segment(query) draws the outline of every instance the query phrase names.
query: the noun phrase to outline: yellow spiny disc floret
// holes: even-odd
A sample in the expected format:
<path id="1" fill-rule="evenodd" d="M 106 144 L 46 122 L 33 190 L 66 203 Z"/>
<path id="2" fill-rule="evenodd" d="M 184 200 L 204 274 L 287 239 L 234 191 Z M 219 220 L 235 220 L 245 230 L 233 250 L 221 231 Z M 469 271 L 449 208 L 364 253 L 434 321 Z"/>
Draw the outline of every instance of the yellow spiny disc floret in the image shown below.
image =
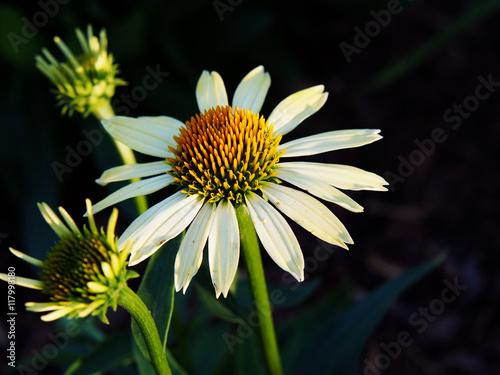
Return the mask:
<path id="1" fill-rule="evenodd" d="M 101 267 L 102 263 L 111 263 L 110 254 L 114 252 L 104 239 L 103 235 L 88 234 L 85 238 L 70 236 L 56 242 L 44 263 L 44 267 L 41 276 L 45 286 L 44 290 L 50 297 L 54 301 L 88 301 L 93 293 L 89 292 L 87 283 L 92 281 L 101 283 L 105 285 L 108 284 L 108 280 L 104 277 Z"/>
<path id="2" fill-rule="evenodd" d="M 171 174 L 187 195 L 199 194 L 206 198 L 208 202 L 216 202 L 222 199 L 228 199 L 237 204 L 242 202 L 247 191 L 255 191 L 261 187 L 260 182 L 276 179 L 274 167 L 283 153 L 276 150 L 282 137 L 273 135 L 273 127 L 263 117 L 250 111 L 236 108 L 234 110 L 229 106 L 217 106 L 197 115 L 186 122 L 186 126 L 180 129 L 180 135 L 174 138 L 177 143 L 177 148 L 170 148 L 176 157 L 166 159 L 171 166 Z"/>

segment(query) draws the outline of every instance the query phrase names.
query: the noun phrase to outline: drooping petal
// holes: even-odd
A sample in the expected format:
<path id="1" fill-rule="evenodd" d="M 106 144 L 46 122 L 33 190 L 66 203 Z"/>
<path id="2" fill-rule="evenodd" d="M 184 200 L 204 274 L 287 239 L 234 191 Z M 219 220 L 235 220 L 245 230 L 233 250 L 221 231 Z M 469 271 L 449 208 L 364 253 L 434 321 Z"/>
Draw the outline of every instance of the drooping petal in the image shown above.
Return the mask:
<path id="1" fill-rule="evenodd" d="M 347 249 L 346 243 L 353 243 L 352 239 L 344 226 L 336 216 L 325 206 L 321 202 L 302 192 L 283 186 L 274 183 L 262 182 L 262 191 L 271 202 L 281 211 L 314 235 L 324 241 Z"/>
<path id="2" fill-rule="evenodd" d="M 63 307 L 56 302 L 28 302 L 24 304 L 28 311 L 37 312 L 43 312 L 57 310 Z"/>
<path id="3" fill-rule="evenodd" d="M 171 117 L 164 116 L 156 117 L 154 121 L 149 117 L 145 117 L 133 118 L 121 116 L 116 116 L 111 118 L 102 120 L 102 124 L 106 130 L 111 136 L 134 150 L 145 154 L 164 158 L 173 156 L 168 147 L 169 146 L 175 147 L 175 142 L 172 137 L 178 134 L 178 129 L 185 125 L 178 120 Z"/>
<path id="4" fill-rule="evenodd" d="M 177 254 L 175 262 L 175 287 L 177 292 L 182 288 L 185 294 L 192 278 L 197 272 L 202 262 L 204 248 L 209 234 L 212 221 L 217 204 L 205 203 L 187 230 Z"/>
<path id="5" fill-rule="evenodd" d="M 180 191 L 149 209 L 134 221 L 118 240 L 118 245 L 120 249 L 129 241 L 134 241 L 132 247 L 130 259 L 130 265 L 132 266 L 140 262 L 150 256 L 165 243 L 176 236 L 189 225 L 203 205 L 203 198 L 197 195 L 188 196 Z"/>
<path id="6" fill-rule="evenodd" d="M 74 307 L 72 306 L 68 306 L 66 307 L 61 307 L 61 308 L 50 313 L 42 316 L 40 320 L 45 321 L 47 322 L 56 320 L 74 311 Z"/>
<path id="7" fill-rule="evenodd" d="M 210 230 L 208 243 L 209 259 L 209 264 L 212 281 L 216 292 L 216 298 L 219 298 L 221 293 L 226 297 L 235 276 L 239 260 L 240 246 L 239 229 L 235 210 L 231 203 L 227 201 L 220 201 L 217 205 Z"/>
<path id="8" fill-rule="evenodd" d="M 344 208 L 353 212 L 363 212 L 363 207 L 356 202 L 351 198 L 342 192 L 332 186 L 320 181 L 308 178 L 307 178 L 291 169 L 280 169 L 278 164 L 276 177 L 288 182 L 322 199 L 339 205 Z"/>
<path id="9" fill-rule="evenodd" d="M 196 97 L 200 113 L 213 107 L 228 105 L 228 99 L 224 83 L 219 73 L 214 71 L 210 73 L 205 70 L 202 73 L 198 81 L 196 89 Z"/>
<path id="10" fill-rule="evenodd" d="M 132 164 L 127 164 L 105 170 L 100 178 L 94 181 L 103 186 L 104 186 L 111 182 L 115 182 L 137 178 L 147 177 L 159 174 L 164 173 L 170 170 L 170 166 L 163 161 L 157 161 L 153 162 Z"/>
<path id="11" fill-rule="evenodd" d="M 15 279 L 16 285 L 17 285 L 28 288 L 39 290 L 43 289 L 43 285 L 44 285 L 42 281 L 16 276 Z M 2 280 L 7 282 L 11 279 L 7 274 L 1 273 L 0 274 L 0 280 Z"/>
<path id="12" fill-rule="evenodd" d="M 81 232 L 72 218 L 63 207 L 58 207 L 59 212 L 65 221 L 67 225 L 70 229 L 75 235 L 82 235 Z"/>
<path id="13" fill-rule="evenodd" d="M 339 130 L 327 132 L 301 138 L 279 145 L 278 151 L 286 151 L 282 157 L 292 157 L 312 155 L 335 150 L 358 147 L 374 142 L 382 138 L 379 134 L 380 129 L 354 129 L 350 130 Z"/>
<path id="14" fill-rule="evenodd" d="M 269 123 L 274 125 L 274 130 L 275 134 L 287 134 L 298 126 L 305 119 L 318 111 L 323 106 L 327 99 L 328 93 L 323 93 L 324 87 L 323 85 L 318 85 L 295 93 L 284 99 L 272 112 L 269 117 Z"/>
<path id="15" fill-rule="evenodd" d="M 288 162 L 286 163 L 279 163 L 279 168 L 283 170 L 292 170 L 305 177 L 321 181 L 341 189 L 356 190 L 386 191 L 388 189 L 383 185 L 389 185 L 384 179 L 376 174 L 351 166 L 336 164 L 315 163 L 307 162 Z"/>
<path id="16" fill-rule="evenodd" d="M 166 174 L 139 181 L 133 182 L 114 192 L 104 199 L 93 205 L 93 212 L 96 213 L 101 211 L 106 208 L 116 204 L 127 199 L 143 195 L 148 195 L 161 189 L 174 182 L 173 177 Z"/>
<path id="17" fill-rule="evenodd" d="M 279 266 L 284 270 L 290 273 L 299 281 L 303 281 L 304 277 L 304 258 L 298 242 L 292 230 L 286 221 L 282 216 L 274 207 L 254 193 L 250 192 L 246 194 L 246 202 L 250 215 L 259 238 L 269 255 L 275 262 Z"/>
<path id="18" fill-rule="evenodd" d="M 140 235 L 148 229 L 144 226 L 150 225 L 151 228 L 156 228 L 162 220 L 163 220 L 170 214 L 165 210 L 168 210 L 170 206 L 174 206 L 186 198 L 186 195 L 180 191 L 179 191 L 151 207 L 133 221 L 127 228 L 119 238 L 117 243 L 120 251 L 123 251 L 123 247 L 129 242 L 133 242 Z M 158 217 L 163 213 L 164 217 Z"/>
<path id="19" fill-rule="evenodd" d="M 70 236 L 73 234 L 47 204 L 43 202 L 41 203 L 36 203 L 41 213 L 45 220 L 57 235 L 61 238 L 65 236 Z"/>
<path id="20" fill-rule="evenodd" d="M 265 73 L 263 66 L 259 66 L 247 74 L 240 83 L 236 89 L 232 103 L 233 108 L 237 107 L 244 110 L 249 109 L 255 113 L 259 113 L 261 109 L 271 83 L 271 79 L 269 73 Z"/>
<path id="21" fill-rule="evenodd" d="M 43 267 L 43 261 L 27 255 L 18 250 L 9 247 L 9 249 L 13 255 L 14 254 L 17 257 L 35 266 L 39 267 Z"/>

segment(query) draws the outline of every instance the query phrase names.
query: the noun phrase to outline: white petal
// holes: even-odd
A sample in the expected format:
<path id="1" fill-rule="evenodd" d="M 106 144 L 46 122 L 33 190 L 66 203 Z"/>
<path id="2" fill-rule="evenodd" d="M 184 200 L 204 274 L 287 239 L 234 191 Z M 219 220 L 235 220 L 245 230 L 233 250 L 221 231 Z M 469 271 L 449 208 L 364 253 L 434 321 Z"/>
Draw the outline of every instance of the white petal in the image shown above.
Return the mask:
<path id="1" fill-rule="evenodd" d="M 262 182 L 263 187 L 261 189 L 268 199 L 281 211 L 314 235 L 324 241 L 348 249 L 344 243 L 353 243 L 352 239 L 344 226 L 336 216 L 325 206 L 317 200 L 302 192 L 283 186 L 274 183 Z"/>
<path id="2" fill-rule="evenodd" d="M 323 93 L 324 87 L 323 85 L 318 85 L 298 92 L 289 96 L 279 103 L 277 107 L 272 112 L 269 117 L 269 123 L 274 125 L 274 130 L 275 134 L 286 134 L 294 129 L 305 119 L 318 111 L 323 106 L 327 99 L 328 93 Z"/>
<path id="3" fill-rule="evenodd" d="M 205 70 L 199 78 L 196 89 L 196 96 L 199 109 L 202 112 L 216 106 L 224 106 L 228 105 L 228 99 L 224 83 L 220 75 L 214 71 L 210 73 Z"/>
<path id="4" fill-rule="evenodd" d="M 339 130 L 322 133 L 311 136 L 301 138 L 279 145 L 278 151 L 286 150 L 286 153 L 281 157 L 291 157 L 313 155 L 334 150 L 358 147 L 364 145 L 374 142 L 382 138 L 379 134 L 380 129 L 353 129 L 351 130 Z"/>
<path id="5" fill-rule="evenodd" d="M 165 116 L 158 117 L 153 120 L 147 117 L 133 118 L 121 116 L 118 116 L 102 120 L 102 124 L 106 130 L 111 136 L 134 150 L 145 154 L 164 158 L 173 156 L 168 147 L 169 146 L 175 147 L 175 142 L 172 137 L 180 133 L 178 129 L 185 125 L 181 122 L 173 118 Z"/>
<path id="6" fill-rule="evenodd" d="M 201 208 L 204 200 L 198 195 L 187 196 L 180 191 L 152 207 L 143 214 L 137 218 L 118 240 L 118 245 L 120 249 L 129 241 L 133 241 L 130 259 L 130 265 L 132 266 L 142 261 L 151 255 L 165 243 L 176 236 L 188 226 Z"/>
<path id="7" fill-rule="evenodd" d="M 128 199 L 143 195 L 148 195 L 161 189 L 174 182 L 173 177 L 166 174 L 143 180 L 137 181 L 129 184 L 118 190 L 99 202 L 93 205 L 92 210 L 94 214 L 101 211 L 106 208 Z"/>
<path id="8" fill-rule="evenodd" d="M 208 245 L 210 271 L 212 280 L 216 293 L 218 299 L 221 293 L 226 297 L 235 276 L 239 260 L 240 246 L 239 229 L 235 210 L 231 203 L 226 201 L 223 201 L 218 203 L 210 230 Z"/>
<path id="9" fill-rule="evenodd" d="M 353 212 L 362 212 L 364 208 L 348 196 L 334 187 L 315 179 L 307 178 L 291 169 L 280 169 L 278 164 L 276 177 L 286 181 L 322 199 L 339 205 L 344 208 Z"/>
<path id="10" fill-rule="evenodd" d="M 175 262 L 175 287 L 177 292 L 183 287 L 183 293 L 185 293 L 192 278 L 197 272 L 202 262 L 203 254 L 203 250 L 207 241 L 212 221 L 217 204 L 205 203 L 187 230 L 177 254 Z"/>
<path id="11" fill-rule="evenodd" d="M 247 108 L 255 113 L 259 113 L 261 109 L 271 83 L 271 79 L 269 73 L 265 73 L 263 66 L 259 66 L 248 73 L 239 84 L 235 92 L 232 103 L 233 110 L 237 106 L 238 108 L 246 110 Z"/>
<path id="12" fill-rule="evenodd" d="M 313 179 L 327 183 L 341 189 L 356 190 L 364 190 L 385 191 L 388 189 L 383 186 L 388 184 L 383 178 L 373 173 L 351 166 L 336 164 L 331 164 L 304 162 L 288 162 L 279 164 L 280 169 L 292 170 L 299 174 L 303 175 L 304 177 Z"/>
<path id="13" fill-rule="evenodd" d="M 169 116 L 139 116 L 137 119 L 143 122 L 155 125 L 163 130 L 171 136 L 180 134 L 179 129 L 185 127 L 185 123 L 179 120 Z"/>
<path id="14" fill-rule="evenodd" d="M 180 191 L 178 191 L 162 201 L 151 207 L 135 219 L 118 239 L 118 246 L 120 251 L 122 251 L 124 246 L 130 241 L 136 239 L 144 229 L 143 227 L 149 224 L 153 227 L 159 225 L 159 222 L 165 218 L 159 216 L 171 205 L 175 205 L 182 201 L 186 198 L 186 195 Z M 169 217 L 166 214 L 165 217 Z"/>
<path id="15" fill-rule="evenodd" d="M 170 166 L 163 161 L 132 164 L 127 164 L 105 170 L 100 178 L 95 181 L 97 183 L 104 186 L 111 182 L 115 182 L 137 178 L 147 177 L 167 172 L 171 169 Z"/>
<path id="16" fill-rule="evenodd" d="M 290 273 L 299 281 L 303 281 L 304 277 L 304 258 L 298 242 L 292 230 L 286 221 L 276 209 L 255 193 L 250 192 L 246 194 L 246 203 L 256 231 L 261 242 L 271 258 L 284 270 Z"/>

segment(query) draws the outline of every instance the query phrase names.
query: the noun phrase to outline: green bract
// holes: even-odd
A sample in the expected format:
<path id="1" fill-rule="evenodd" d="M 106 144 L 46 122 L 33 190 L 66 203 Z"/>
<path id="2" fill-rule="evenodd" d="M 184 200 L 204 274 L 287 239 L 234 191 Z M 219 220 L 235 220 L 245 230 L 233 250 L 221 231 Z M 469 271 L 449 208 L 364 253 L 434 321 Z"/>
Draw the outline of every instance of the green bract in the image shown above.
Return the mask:
<path id="1" fill-rule="evenodd" d="M 104 322 L 108 323 L 106 312 L 109 306 L 116 310 L 121 291 L 127 287 L 127 280 L 138 275 L 135 271 L 127 270 L 127 258 L 130 252 L 129 246 L 119 253 L 114 232 L 118 214 L 117 208 L 113 210 L 108 223 L 107 231 L 97 229 L 91 209 L 91 202 L 86 200 L 90 230 L 85 227 L 80 231 L 68 213 L 60 206 L 59 211 L 65 222 L 61 221 L 48 205 L 44 203 L 38 205 L 44 218 L 59 237 L 44 262 L 28 256 L 11 248 L 13 254 L 41 268 L 40 280 L 34 280 L 23 278 L 17 278 L 17 283 L 23 286 L 41 290 L 50 297 L 50 303 L 27 302 L 26 306 L 28 310 L 39 312 L 51 312 L 41 317 L 45 321 L 51 321 L 67 315 L 69 318 L 96 315 Z M 0 274 L 0 278 L 7 280 L 7 275 Z"/>
<path id="2" fill-rule="evenodd" d="M 114 76 L 119 72 L 117 64 L 113 63 L 113 56 L 107 52 L 107 41 L 106 32 L 103 28 L 99 35 L 99 39 L 94 35 L 90 24 L 87 28 L 87 38 L 78 27 L 76 33 L 82 49 L 82 54 L 75 56 L 72 52 L 58 36 L 53 39 L 68 60 L 60 63 L 46 48 L 42 49 L 43 56 L 36 55 L 36 65 L 41 72 L 49 78 L 56 87 L 55 91 L 59 106 L 62 106 L 62 113 L 71 115 L 76 111 L 80 112 L 85 116 L 97 110 L 104 105 L 108 105 L 115 92 L 115 86 L 126 85 L 125 81 Z"/>

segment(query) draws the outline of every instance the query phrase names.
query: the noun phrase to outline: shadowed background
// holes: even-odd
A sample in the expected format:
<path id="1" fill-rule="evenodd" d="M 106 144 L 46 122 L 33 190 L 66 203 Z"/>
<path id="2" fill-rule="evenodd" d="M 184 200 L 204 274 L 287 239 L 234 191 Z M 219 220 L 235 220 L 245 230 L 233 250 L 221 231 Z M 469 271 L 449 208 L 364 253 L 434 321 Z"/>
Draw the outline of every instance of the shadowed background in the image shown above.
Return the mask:
<path id="1" fill-rule="evenodd" d="M 313 261 L 316 249 L 322 246 L 311 234 L 293 225 L 306 257 L 307 284 L 315 280 L 319 285 L 303 304 L 319 300 L 342 283 L 348 283 L 356 299 L 407 269 L 427 261 L 444 251 L 449 253 L 443 264 L 413 285 L 393 304 L 366 345 L 359 373 L 371 374 L 370 366 L 383 351 L 381 345 L 397 341 L 400 332 L 408 332 L 412 340 L 386 367 L 378 357 L 385 374 L 492 374 L 500 372 L 500 308 L 498 191 L 499 187 L 498 149 L 500 110 L 500 1 L 388 1 L 331 1 L 291 2 L 217 1 L 121 2 L 119 7 L 96 1 L 62 3 L 54 0 L 22 7 L 11 0 L 0 4 L 0 61 L 3 73 L 0 105 L 2 192 L 0 226 L 1 272 L 14 265 L 18 276 L 36 277 L 36 272 L 8 252 L 9 245 L 41 259 L 56 239 L 35 205 L 42 200 L 54 208 L 61 205 L 83 225 L 84 198 L 97 202 L 118 187 L 100 187 L 93 182 L 105 169 L 121 163 L 110 140 L 94 117 L 61 117 L 47 79 L 35 69 L 34 56 L 44 47 L 62 59 L 52 37 L 59 35 L 76 53 L 79 49 L 73 28 L 93 24 L 95 34 L 104 26 L 108 32 L 109 49 L 120 66 L 120 75 L 130 85 L 117 88 L 114 106 L 117 114 L 136 116 L 168 115 L 185 121 L 197 112 L 194 88 L 203 69 L 219 71 L 224 80 L 230 99 L 243 75 L 260 64 L 271 74 L 272 84 L 261 113 L 267 116 L 284 97 L 313 85 L 324 84 L 330 96 L 324 107 L 287 136 L 285 140 L 336 129 L 379 128 L 384 139 L 367 146 L 319 155 L 307 160 L 353 165 L 382 175 L 392 184 L 389 192 L 347 192 L 365 208 L 364 214 L 355 214 L 329 204 L 348 229 L 355 242 L 348 252 L 336 248 L 325 260 Z M 38 293 L 16 287 L 16 361 L 21 362 L 48 343 L 57 324 L 40 322 L 38 314 L 24 312 L 24 302 L 41 299 Z M 467 286 L 453 302 L 439 304 L 446 280 Z M 120 203 L 118 234 L 134 219 L 133 202 Z M 110 314 L 111 327 L 98 327 L 106 333 L 128 326 L 128 317 L 121 311 Z M 264 260 L 268 279 L 282 283 L 282 271 L 265 255 Z M 286 321 L 301 305 L 291 309 L 276 310 L 276 321 Z M 6 318 L 0 320 L 1 349 L 8 347 Z M 63 373 L 55 363 L 43 367 L 42 375 Z M 89 151 L 81 142 L 87 140 L 84 131 L 96 137 Z M 96 216 L 101 225 L 107 221 L 110 209 Z M 145 88 L 144 79 L 153 75 L 154 88 Z M 164 192 L 149 196 L 150 204 L 162 199 Z M 137 154 L 139 161 L 148 161 L 147 157 Z M 85 335 L 101 335 L 88 329 Z M 420 324 L 410 317 L 417 313 Z M 6 297 L 6 283 L 0 287 Z"/>

